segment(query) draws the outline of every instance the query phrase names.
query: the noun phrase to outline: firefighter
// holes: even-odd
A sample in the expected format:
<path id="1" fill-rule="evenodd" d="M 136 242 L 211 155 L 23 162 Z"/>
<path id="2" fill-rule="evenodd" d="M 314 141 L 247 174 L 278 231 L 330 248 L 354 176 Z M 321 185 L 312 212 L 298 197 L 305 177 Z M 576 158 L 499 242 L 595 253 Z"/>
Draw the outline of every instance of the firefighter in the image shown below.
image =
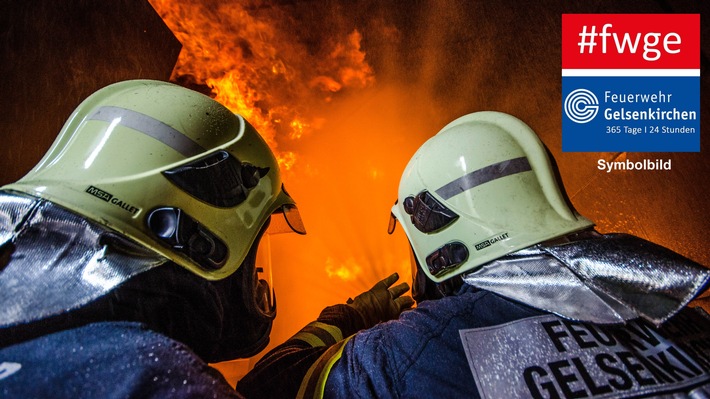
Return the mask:
<path id="1" fill-rule="evenodd" d="M 42 160 L 23 179 L 0 188 L 0 396 L 11 398 L 123 398 L 240 397 L 209 363 L 252 356 L 266 347 L 277 307 L 263 265 L 255 263 L 260 241 L 269 228 L 288 225 L 298 233 L 305 234 L 294 200 L 284 190 L 275 156 L 254 128 L 246 120 L 207 96 L 170 83 L 147 80 L 133 80 L 112 84 L 91 95 L 77 107 Z"/>
<path id="2" fill-rule="evenodd" d="M 358 314 L 334 318 L 332 309 L 326 309 L 318 320 L 263 358 L 237 386 L 248 397 L 351 398 L 541 398 L 659 396 L 677 394 L 707 395 L 710 385 L 710 322 L 704 310 L 686 306 L 709 285 L 710 273 L 703 266 L 656 244 L 628 234 L 599 234 L 592 223 L 574 210 L 564 193 L 548 151 L 530 127 L 511 115 L 495 112 L 476 112 L 452 121 L 418 149 L 403 172 L 389 230 L 401 225 L 411 245 L 414 271 L 412 294 L 418 305 L 397 318 L 351 335 Z M 402 291 L 390 289 L 379 303 L 395 300 Z M 394 282 L 395 277 L 384 281 L 379 289 Z M 383 306 L 369 306 L 373 315 Z"/>

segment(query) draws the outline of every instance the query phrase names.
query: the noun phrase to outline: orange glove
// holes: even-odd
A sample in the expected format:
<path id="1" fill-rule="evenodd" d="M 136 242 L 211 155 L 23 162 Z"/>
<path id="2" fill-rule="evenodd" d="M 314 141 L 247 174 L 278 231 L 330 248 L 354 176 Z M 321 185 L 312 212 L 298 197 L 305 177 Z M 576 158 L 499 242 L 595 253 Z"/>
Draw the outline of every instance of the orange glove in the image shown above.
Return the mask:
<path id="1" fill-rule="evenodd" d="M 375 284 L 371 289 L 360 294 L 353 299 L 348 299 L 347 304 L 357 310 L 361 315 L 366 324 L 366 328 L 372 327 L 378 323 L 398 318 L 403 311 L 411 308 L 415 302 L 410 296 L 401 296 L 410 289 L 408 284 L 404 283 L 391 287 L 399 278 L 397 272 Z"/>

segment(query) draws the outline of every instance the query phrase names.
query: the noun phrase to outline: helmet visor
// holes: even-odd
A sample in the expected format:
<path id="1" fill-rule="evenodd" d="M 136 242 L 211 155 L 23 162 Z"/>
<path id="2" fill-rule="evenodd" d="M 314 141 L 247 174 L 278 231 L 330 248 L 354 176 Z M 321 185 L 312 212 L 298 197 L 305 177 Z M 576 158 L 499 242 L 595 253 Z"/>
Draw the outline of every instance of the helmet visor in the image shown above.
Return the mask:
<path id="1" fill-rule="evenodd" d="M 268 234 L 277 234 L 294 232 L 301 235 L 306 235 L 306 230 L 299 211 L 295 204 L 285 204 L 272 213 L 271 223 L 267 231 Z"/>

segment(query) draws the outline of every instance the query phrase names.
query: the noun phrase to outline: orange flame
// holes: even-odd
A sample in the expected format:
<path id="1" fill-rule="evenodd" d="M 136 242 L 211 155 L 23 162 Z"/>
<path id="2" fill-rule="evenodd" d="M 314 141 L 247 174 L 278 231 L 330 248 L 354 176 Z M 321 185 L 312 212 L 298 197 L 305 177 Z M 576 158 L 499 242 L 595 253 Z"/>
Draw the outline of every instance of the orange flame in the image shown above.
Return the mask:
<path id="1" fill-rule="evenodd" d="M 348 88 L 361 89 L 374 83 L 374 73 L 365 60 L 365 54 L 360 47 L 362 36 L 356 30 L 341 38 L 336 37 L 321 50 L 315 51 L 309 49 L 265 13 L 261 13 L 259 18 L 239 4 L 217 2 L 213 0 L 150 0 L 151 4 L 183 45 L 171 79 L 187 86 L 203 87 L 210 95 L 233 111 L 242 115 L 259 131 L 275 152 L 282 168 L 288 170 L 294 166 L 298 157 L 294 152 L 280 150 L 279 145 L 303 138 L 323 123 L 311 110 L 331 101 L 333 94 Z"/>

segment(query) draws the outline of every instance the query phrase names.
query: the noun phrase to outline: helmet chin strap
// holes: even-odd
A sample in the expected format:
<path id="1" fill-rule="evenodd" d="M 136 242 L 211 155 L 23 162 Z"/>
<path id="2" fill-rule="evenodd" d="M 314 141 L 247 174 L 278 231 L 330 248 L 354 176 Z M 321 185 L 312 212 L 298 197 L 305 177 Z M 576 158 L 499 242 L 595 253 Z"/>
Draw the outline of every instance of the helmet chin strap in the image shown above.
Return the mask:
<path id="1" fill-rule="evenodd" d="M 241 266 L 236 273 L 240 274 L 242 299 L 249 314 L 260 321 L 273 321 L 276 316 L 276 307 L 275 296 L 267 281 L 259 278 L 256 262 L 258 247 L 264 234 L 268 229 L 270 222 L 270 217 L 260 231 L 255 241 Z"/>

